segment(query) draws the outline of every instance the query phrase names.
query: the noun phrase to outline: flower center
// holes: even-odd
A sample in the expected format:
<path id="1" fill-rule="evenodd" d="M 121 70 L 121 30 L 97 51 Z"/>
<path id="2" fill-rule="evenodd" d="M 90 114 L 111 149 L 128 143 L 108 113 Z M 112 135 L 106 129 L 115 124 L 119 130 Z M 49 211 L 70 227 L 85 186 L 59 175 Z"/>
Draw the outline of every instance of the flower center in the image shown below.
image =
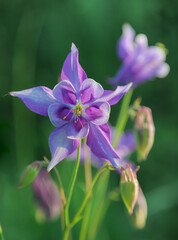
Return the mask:
<path id="1" fill-rule="evenodd" d="M 78 117 L 80 116 L 84 108 L 78 103 L 74 109 L 75 110 L 73 110 L 75 115 Z"/>

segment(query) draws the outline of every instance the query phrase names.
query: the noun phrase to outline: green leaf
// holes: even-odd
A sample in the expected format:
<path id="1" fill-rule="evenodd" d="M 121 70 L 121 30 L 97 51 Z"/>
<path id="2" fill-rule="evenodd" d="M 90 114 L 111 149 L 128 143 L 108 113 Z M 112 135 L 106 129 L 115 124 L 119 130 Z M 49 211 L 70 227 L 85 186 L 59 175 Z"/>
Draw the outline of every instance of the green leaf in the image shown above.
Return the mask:
<path id="1" fill-rule="evenodd" d="M 31 164 L 27 166 L 24 172 L 21 177 L 18 187 L 18 188 L 22 188 L 28 185 L 33 182 L 33 181 L 36 177 L 43 166 L 44 166 L 45 162 L 43 161 L 36 161 Z"/>

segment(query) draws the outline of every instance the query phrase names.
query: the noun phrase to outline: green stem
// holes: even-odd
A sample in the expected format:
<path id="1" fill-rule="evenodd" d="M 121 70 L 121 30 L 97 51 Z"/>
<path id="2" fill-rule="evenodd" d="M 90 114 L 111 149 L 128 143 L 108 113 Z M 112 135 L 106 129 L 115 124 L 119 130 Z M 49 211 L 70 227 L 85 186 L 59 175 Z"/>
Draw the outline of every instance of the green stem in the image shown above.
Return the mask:
<path id="1" fill-rule="evenodd" d="M 107 169 L 108 169 L 108 164 L 106 165 L 98 171 L 93 180 L 88 190 L 82 203 L 79 209 L 73 219 L 70 225 L 71 228 L 75 225 L 80 217 L 80 215 L 85 207 L 88 200 L 90 196 L 92 190 L 99 176 Z"/>
<path id="2" fill-rule="evenodd" d="M 115 136 L 113 142 L 113 147 L 116 148 L 118 141 L 126 125 L 128 118 L 128 109 L 130 102 L 132 96 L 133 90 L 130 90 L 126 95 L 125 93 L 121 107 L 121 109 L 117 120 L 116 127 L 116 131 Z"/>
<path id="3" fill-rule="evenodd" d="M 92 204 L 91 198 L 87 205 L 85 209 L 84 215 L 83 218 L 82 225 L 81 227 L 79 240 L 85 240 L 86 238 L 88 227 L 90 216 Z"/>
<path id="4" fill-rule="evenodd" d="M 63 240 L 67 240 L 68 238 L 70 228 L 69 225 L 69 207 L 71 199 L 74 186 L 76 179 L 79 166 L 80 158 L 81 141 L 82 140 L 80 140 L 77 153 L 77 159 L 75 165 L 73 174 L 69 188 L 69 189 L 66 202 L 64 210 L 64 215 L 65 229 L 64 233 Z"/>
<path id="5" fill-rule="evenodd" d="M 128 109 L 130 102 L 132 96 L 133 90 L 131 90 L 124 96 L 123 101 L 121 107 L 120 113 L 119 113 L 116 125 L 116 131 L 113 142 L 113 147 L 115 148 L 117 145 L 119 139 L 126 125 L 128 118 Z M 107 211 L 107 207 L 109 207 L 109 203 L 108 202 L 108 206 L 104 208 L 102 205 L 102 210 L 96 214 L 98 214 L 97 218 L 95 218 L 94 223 L 95 226 L 99 226 L 104 216 L 103 214 L 103 210 L 105 212 Z M 89 237 L 93 240 L 96 234 L 96 230 L 93 228 L 91 233 L 90 234 L 91 236 Z M 111 174 L 108 174 L 104 183 L 105 184 L 107 184 L 109 181 L 109 175 Z"/>
<path id="6" fill-rule="evenodd" d="M 91 163 L 91 153 L 89 148 L 86 143 L 86 139 L 85 137 L 84 144 L 84 155 L 85 157 L 84 162 L 85 178 L 86 191 L 88 191 L 90 184 L 91 186 L 92 178 Z"/>
<path id="7" fill-rule="evenodd" d="M 2 228 L 0 224 L 0 240 L 4 240 L 3 233 L 2 232 Z"/>

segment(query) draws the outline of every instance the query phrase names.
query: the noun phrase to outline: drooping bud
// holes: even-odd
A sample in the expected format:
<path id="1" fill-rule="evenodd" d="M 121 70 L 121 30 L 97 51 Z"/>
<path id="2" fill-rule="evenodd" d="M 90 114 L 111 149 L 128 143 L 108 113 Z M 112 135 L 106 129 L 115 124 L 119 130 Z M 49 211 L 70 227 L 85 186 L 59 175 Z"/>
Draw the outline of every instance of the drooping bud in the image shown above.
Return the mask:
<path id="1" fill-rule="evenodd" d="M 147 157 L 152 147 L 154 140 L 155 129 L 152 116 L 152 112 L 150 108 L 143 106 L 142 106 L 138 108 L 136 118 L 135 125 L 135 129 L 137 145 L 138 161 L 145 160 Z"/>
<path id="2" fill-rule="evenodd" d="M 138 169 L 138 168 L 134 171 L 132 170 L 131 165 L 127 166 L 126 167 L 126 168 L 121 170 L 121 180 L 120 184 L 121 194 L 122 199 L 129 213 L 130 214 L 134 213 L 133 212 L 134 207 L 137 200 L 138 194 L 139 185 L 138 182 L 136 174 L 136 172 Z"/>
<path id="3" fill-rule="evenodd" d="M 134 209 L 132 216 L 131 215 L 133 223 L 135 227 L 140 229 L 144 228 L 145 224 L 146 224 L 147 214 L 147 204 L 146 199 L 140 187 L 139 186 L 139 191 L 138 196 Z"/>
<path id="4" fill-rule="evenodd" d="M 34 161 L 32 164 L 28 165 L 22 175 L 19 183 L 18 188 L 22 188 L 32 183 L 38 174 L 40 170 L 44 165 L 45 167 L 45 162 L 43 161 Z"/>
<path id="5" fill-rule="evenodd" d="M 60 215 L 61 205 L 61 200 L 59 192 L 57 187 L 55 183 L 52 179 L 49 173 L 43 168 L 42 168 L 32 184 L 32 188 L 37 208 L 36 213 L 36 217 L 37 221 L 42 222 L 46 220 L 50 220 L 55 219 Z"/>

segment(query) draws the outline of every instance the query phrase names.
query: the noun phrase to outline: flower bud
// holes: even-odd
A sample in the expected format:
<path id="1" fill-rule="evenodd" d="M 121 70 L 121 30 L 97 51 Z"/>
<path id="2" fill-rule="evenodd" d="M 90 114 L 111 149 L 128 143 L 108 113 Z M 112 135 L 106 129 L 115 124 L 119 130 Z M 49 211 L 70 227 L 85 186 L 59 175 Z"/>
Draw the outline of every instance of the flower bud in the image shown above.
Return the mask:
<path id="1" fill-rule="evenodd" d="M 134 207 L 137 200 L 138 194 L 139 185 L 138 182 L 136 174 L 136 170 L 137 172 L 138 168 L 134 171 L 131 169 L 131 165 L 127 166 L 126 167 L 126 168 L 121 170 L 121 180 L 120 184 L 121 194 L 122 199 L 129 213 L 130 214 L 134 213 L 133 212 Z"/>
<path id="2" fill-rule="evenodd" d="M 147 204 L 146 199 L 140 187 L 139 188 L 138 197 L 136 202 L 134 210 L 132 216 L 132 220 L 135 227 L 140 229 L 144 228 L 146 222 L 147 216 Z"/>
<path id="3" fill-rule="evenodd" d="M 59 192 L 57 187 L 55 183 L 52 179 L 49 173 L 43 168 L 42 168 L 39 173 L 37 177 L 35 179 L 32 185 L 33 194 L 34 196 L 37 207 L 36 214 L 36 219 L 41 222 L 46 220 L 50 220 L 55 219 L 60 215 L 61 205 L 61 200 Z"/>
<path id="4" fill-rule="evenodd" d="M 135 130 L 136 135 L 137 145 L 138 161 L 145 160 L 147 157 L 152 147 L 154 140 L 155 129 L 152 117 L 152 112 L 150 108 L 143 106 L 142 106 L 138 108 L 138 109 L 136 117 L 135 126 L 136 132 Z"/>

